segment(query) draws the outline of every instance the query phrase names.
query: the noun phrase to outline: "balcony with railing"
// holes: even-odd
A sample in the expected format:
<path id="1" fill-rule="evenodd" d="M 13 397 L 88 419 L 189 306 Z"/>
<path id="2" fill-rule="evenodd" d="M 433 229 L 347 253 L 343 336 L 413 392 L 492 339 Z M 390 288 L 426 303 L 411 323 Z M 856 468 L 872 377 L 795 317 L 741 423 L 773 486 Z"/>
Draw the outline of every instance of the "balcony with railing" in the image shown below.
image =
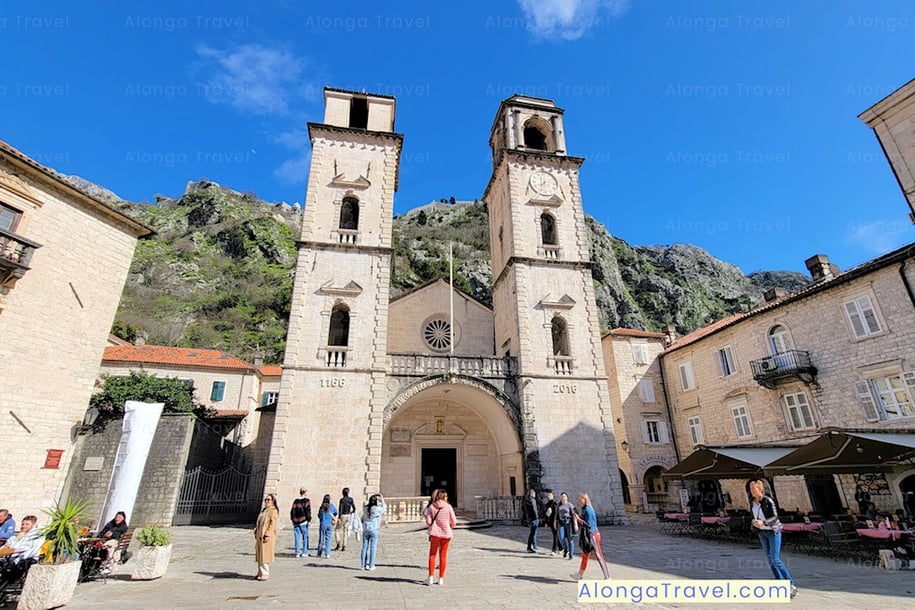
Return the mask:
<path id="1" fill-rule="evenodd" d="M 340 228 L 336 230 L 338 242 L 342 244 L 353 245 L 357 243 L 357 239 L 359 232 L 358 230 L 346 229 Z"/>
<path id="2" fill-rule="evenodd" d="M 390 373 L 394 375 L 417 376 L 442 375 L 448 373 L 479 377 L 507 378 L 516 374 L 516 359 L 508 357 L 473 357 L 442 355 L 410 354 L 390 354 Z"/>
<path id="3" fill-rule="evenodd" d="M 818 371 L 812 364 L 809 352 L 797 350 L 790 350 L 777 354 L 751 361 L 750 365 L 754 380 L 764 387 L 771 389 L 778 384 L 798 380 L 808 383 L 813 382 Z"/>
<path id="4" fill-rule="evenodd" d="M 555 374 L 564 376 L 573 374 L 574 365 L 573 358 L 570 356 L 556 355 L 548 358 L 548 367 L 552 369 Z"/>
<path id="5" fill-rule="evenodd" d="M 30 241 L 14 233 L 0 229 L 0 287 L 12 287 L 18 279 L 22 278 L 29 269 L 29 264 L 34 251 L 42 245 Z"/>

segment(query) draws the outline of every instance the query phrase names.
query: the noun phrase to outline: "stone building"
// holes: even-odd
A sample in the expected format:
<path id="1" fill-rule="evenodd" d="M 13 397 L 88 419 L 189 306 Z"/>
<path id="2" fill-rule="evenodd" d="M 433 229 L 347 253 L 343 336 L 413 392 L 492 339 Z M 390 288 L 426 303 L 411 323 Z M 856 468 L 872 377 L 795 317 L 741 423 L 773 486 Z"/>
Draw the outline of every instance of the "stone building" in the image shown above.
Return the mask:
<path id="1" fill-rule="evenodd" d="M 909 218 L 915 224 L 915 80 L 912 80 L 858 116 L 873 130 L 878 139 L 909 206 Z"/>
<path id="2" fill-rule="evenodd" d="M 813 282 L 788 296 L 776 289 L 767 294 L 768 302 L 750 311 L 738 313 L 676 340 L 661 356 L 676 443 L 684 457 L 696 446 L 727 447 L 803 446 L 828 429 L 912 432 L 915 420 L 915 243 L 840 273 L 822 254 L 806 260 Z M 775 477 L 774 483 L 781 507 L 834 514 L 855 506 L 853 496 L 858 483 L 867 483 L 879 509 L 901 508 L 904 490 L 915 490 L 915 464 L 905 459 L 886 473 L 833 474 L 829 473 Z M 745 508 L 744 480 L 721 480 L 722 497 L 707 499 L 707 508 Z M 707 488 L 698 491 L 715 491 L 717 480 L 698 481 Z M 900 442 L 911 443 L 914 437 L 904 436 Z"/>
<path id="3" fill-rule="evenodd" d="M 547 100 L 515 96 L 501 103 L 490 133 L 494 173 L 482 197 L 488 204 L 494 285 L 492 310 L 437 281 L 392 300 L 390 296 L 393 197 L 397 189 L 403 136 L 394 131 L 395 98 L 390 97 L 327 88 L 324 122 L 309 124 L 312 153 L 287 342 L 266 487 L 289 499 L 302 484 L 316 497 L 349 486 L 359 501 L 376 491 L 417 501 L 435 486 L 447 489 L 453 504 L 468 512 L 484 511 L 487 499 L 519 495 L 528 486 L 589 492 L 604 519 L 622 519 L 623 506 L 609 393 L 601 348 L 578 177 L 583 159 L 567 155 L 562 110 Z"/>
<path id="4" fill-rule="evenodd" d="M 82 421 L 93 387 L 107 336 L 113 322 L 137 240 L 152 230 L 82 190 L 54 171 L 37 163 L 9 145 L 0 141 L 0 359 L 4 364 L 4 382 L 0 397 L 0 435 L 3 439 L 5 463 L 16 465 L 4 472 L 2 501 L 16 516 L 37 512 L 60 499 L 76 433 Z"/>
<path id="5" fill-rule="evenodd" d="M 665 508 L 677 498 L 672 493 L 676 486 L 662 478 L 662 474 L 678 462 L 679 458 L 670 422 L 660 358 L 666 346 L 667 334 L 632 329 L 616 328 L 604 335 L 602 341 L 611 398 L 611 410 L 616 428 L 618 441 L 616 451 L 618 457 L 626 510 L 636 512 L 652 512 Z"/>
<path id="6" fill-rule="evenodd" d="M 148 345 L 142 343 L 105 347 L 99 374 L 113 376 L 126 376 L 132 371 L 141 371 L 154 376 L 187 380 L 195 389 L 194 395 L 198 403 L 212 410 L 215 416 L 210 423 L 211 427 L 218 428 L 231 441 L 241 446 L 247 446 L 253 441 L 259 426 L 259 407 L 276 403 L 276 390 L 271 393 L 262 387 L 260 372 L 255 366 L 219 350 Z"/>

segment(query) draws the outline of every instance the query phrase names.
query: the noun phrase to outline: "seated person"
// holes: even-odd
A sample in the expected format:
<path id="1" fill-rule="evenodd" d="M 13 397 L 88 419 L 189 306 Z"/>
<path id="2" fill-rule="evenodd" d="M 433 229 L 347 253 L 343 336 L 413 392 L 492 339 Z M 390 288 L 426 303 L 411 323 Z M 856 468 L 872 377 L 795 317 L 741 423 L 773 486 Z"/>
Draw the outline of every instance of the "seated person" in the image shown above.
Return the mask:
<path id="1" fill-rule="evenodd" d="M 875 520 L 879 517 L 879 513 L 877 512 L 875 504 L 872 502 L 868 504 L 867 510 L 865 514 L 866 519 L 871 520 Z"/>
<path id="2" fill-rule="evenodd" d="M 20 532 L 7 540 L 6 544 L 0 549 L 0 579 L 4 584 L 17 580 L 27 571 L 29 566 L 38 560 L 44 538 L 36 528 L 37 518 L 31 514 L 22 519 Z"/>
<path id="3" fill-rule="evenodd" d="M 8 539 L 14 536 L 15 530 L 15 522 L 12 516 L 7 509 L 0 509 L 0 543 L 4 542 Z"/>
<path id="4" fill-rule="evenodd" d="M 101 570 L 110 572 L 110 566 L 112 561 L 116 561 L 120 558 L 115 556 L 120 538 L 126 533 L 128 526 L 126 519 L 126 513 L 122 511 L 118 511 L 113 519 L 107 523 L 99 533 L 98 536 L 102 541 L 104 546 L 107 550 L 107 560 Z"/>

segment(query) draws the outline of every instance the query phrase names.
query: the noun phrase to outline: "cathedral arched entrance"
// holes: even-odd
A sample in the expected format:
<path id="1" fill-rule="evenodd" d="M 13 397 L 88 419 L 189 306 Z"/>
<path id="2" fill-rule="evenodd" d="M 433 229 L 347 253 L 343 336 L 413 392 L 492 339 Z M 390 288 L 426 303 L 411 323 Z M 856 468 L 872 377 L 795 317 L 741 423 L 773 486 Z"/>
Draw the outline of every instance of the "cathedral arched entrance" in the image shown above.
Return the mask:
<path id="1" fill-rule="evenodd" d="M 405 389 L 386 409 L 382 451 L 380 490 L 387 497 L 411 497 L 428 495 L 432 489 L 442 488 L 449 492 L 449 501 L 459 509 L 472 512 L 476 509 L 475 497 L 510 495 L 523 488 L 523 459 L 517 417 L 513 406 L 506 398 L 484 381 L 467 378 L 425 379 Z"/>

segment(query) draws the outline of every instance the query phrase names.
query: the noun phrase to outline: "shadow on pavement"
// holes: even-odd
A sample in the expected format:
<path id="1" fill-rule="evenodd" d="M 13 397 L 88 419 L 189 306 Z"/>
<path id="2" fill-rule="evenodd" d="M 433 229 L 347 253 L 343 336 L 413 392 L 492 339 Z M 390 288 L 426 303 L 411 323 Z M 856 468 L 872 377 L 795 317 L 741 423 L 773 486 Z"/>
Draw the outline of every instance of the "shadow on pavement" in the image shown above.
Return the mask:
<path id="1" fill-rule="evenodd" d="M 356 576 L 357 579 L 374 582 L 391 583 L 405 583 L 410 584 L 425 585 L 425 581 L 421 581 L 416 579 L 393 577 L 383 577 L 361 576 Z"/>
<path id="2" fill-rule="evenodd" d="M 502 575 L 502 578 L 545 584 L 553 584 L 569 582 L 569 579 L 536 576 L 518 575 Z"/>
<path id="3" fill-rule="evenodd" d="M 214 579 L 231 579 L 252 580 L 256 580 L 255 575 L 249 574 L 242 574 L 235 572 L 215 572 L 197 571 L 194 573 L 206 576 L 208 576 Z"/>

